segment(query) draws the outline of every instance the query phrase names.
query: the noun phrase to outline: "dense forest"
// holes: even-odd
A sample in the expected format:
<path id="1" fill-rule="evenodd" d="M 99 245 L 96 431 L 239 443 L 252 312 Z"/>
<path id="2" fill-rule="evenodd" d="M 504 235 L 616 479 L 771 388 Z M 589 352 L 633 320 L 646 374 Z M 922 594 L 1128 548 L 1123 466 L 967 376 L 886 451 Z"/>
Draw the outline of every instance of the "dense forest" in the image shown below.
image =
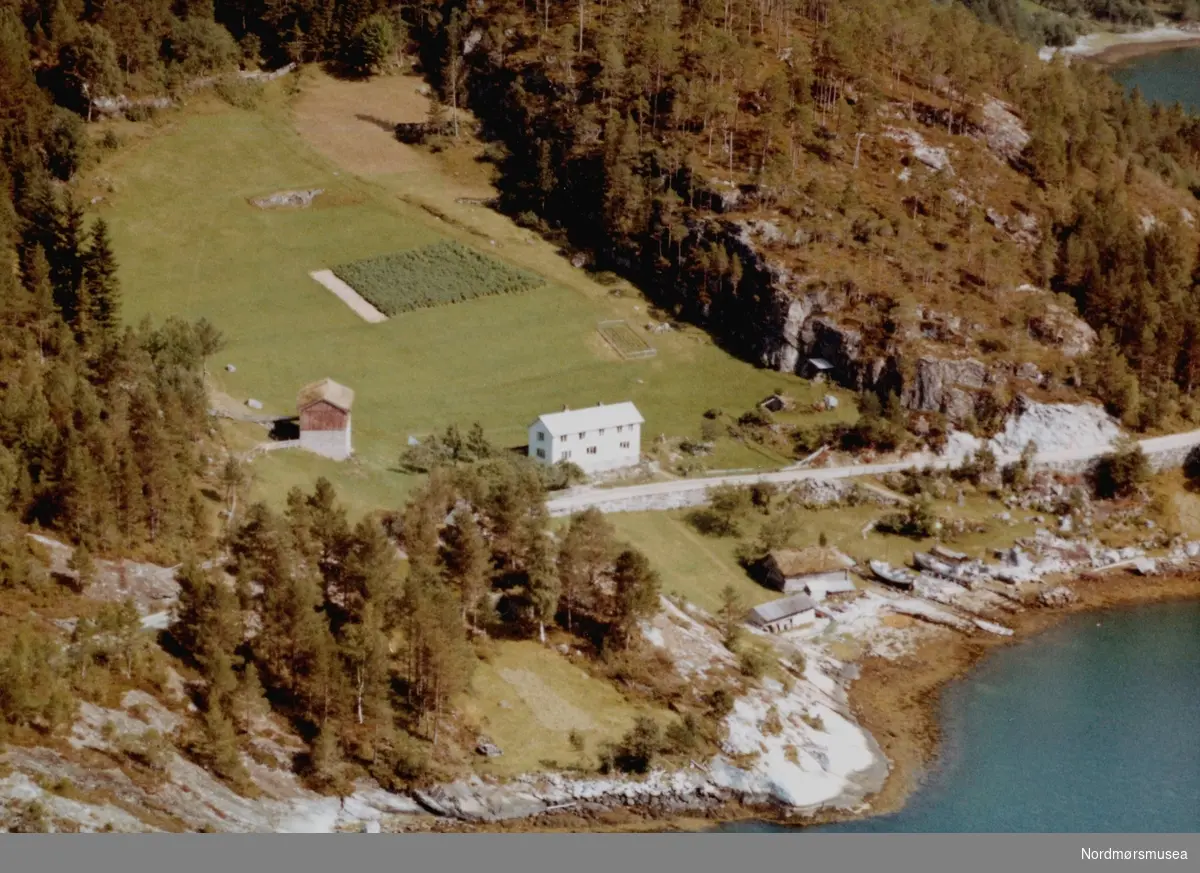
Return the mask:
<path id="1" fill-rule="evenodd" d="M 979 22 L 963 5 L 922 2 L 683 3 L 661 0 L 640 8 L 624 3 L 580 4 L 574 8 L 497 3 L 485 9 L 424 6 L 410 30 L 448 108 L 467 101 L 497 145 L 506 207 L 530 223 L 595 253 L 599 264 L 638 276 L 662 306 L 707 328 L 738 355 L 762 360 L 764 281 L 750 272 L 768 272 L 729 233 L 731 219 L 768 220 L 798 241 L 777 262 L 866 301 L 880 345 L 896 330 L 886 314 L 918 289 L 940 283 L 952 308 L 972 307 L 997 274 L 1067 294 L 1103 339 L 1097 352 L 1062 379 L 1094 392 L 1132 426 L 1153 426 L 1192 406 L 1198 317 L 1193 278 L 1197 241 L 1181 204 L 1193 203 L 1200 181 L 1200 122 L 1188 113 L 1127 97 L 1103 71 L 1087 65 L 1039 62 L 1032 47 Z M 1031 137 L 1003 175 L 978 160 L 961 175 L 916 167 L 917 189 L 882 199 L 868 170 L 872 142 L 895 135 L 894 118 L 965 143 L 980 138 L 983 112 L 995 98 L 1009 102 Z M 984 230 L 987 180 L 1038 228 L 1036 245 L 1023 246 Z M 1145 213 L 1174 204 L 1174 213 L 1145 232 Z"/>

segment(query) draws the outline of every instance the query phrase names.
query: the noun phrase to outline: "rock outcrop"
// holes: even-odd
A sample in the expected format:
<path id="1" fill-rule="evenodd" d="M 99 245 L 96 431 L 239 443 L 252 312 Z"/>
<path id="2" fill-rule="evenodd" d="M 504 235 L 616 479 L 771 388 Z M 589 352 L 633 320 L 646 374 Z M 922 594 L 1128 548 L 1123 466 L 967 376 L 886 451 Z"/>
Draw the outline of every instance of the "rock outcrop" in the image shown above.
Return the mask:
<path id="1" fill-rule="evenodd" d="M 914 377 L 905 383 L 901 398 L 904 407 L 919 411 L 937 412 L 947 415 L 952 421 L 962 421 L 975 414 L 977 393 L 983 389 L 989 380 L 988 368 L 981 362 L 974 359 L 951 360 L 928 357 L 918 359 Z"/>
<path id="2" fill-rule="evenodd" d="M 1081 319 L 1063 307 L 1056 304 L 1049 304 L 1042 313 L 1031 318 L 1028 323 L 1029 334 L 1036 340 L 1059 349 L 1067 357 L 1078 357 L 1089 352 L 1097 341 L 1097 335 L 1094 329 Z"/>

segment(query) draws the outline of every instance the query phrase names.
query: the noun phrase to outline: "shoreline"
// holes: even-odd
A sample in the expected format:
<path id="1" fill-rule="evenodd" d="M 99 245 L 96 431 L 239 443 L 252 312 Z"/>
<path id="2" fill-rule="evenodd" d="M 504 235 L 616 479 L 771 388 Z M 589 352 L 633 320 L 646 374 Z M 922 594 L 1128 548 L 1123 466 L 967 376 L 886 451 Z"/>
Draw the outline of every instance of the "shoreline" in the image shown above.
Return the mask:
<path id="1" fill-rule="evenodd" d="M 941 695 L 950 683 L 968 674 L 992 650 L 1024 642 L 1073 615 L 1157 603 L 1200 599 L 1200 573 L 1189 571 L 1142 578 L 1127 572 L 1101 575 L 1089 574 L 1064 578 L 1079 599 L 1073 604 L 1056 607 L 1029 606 L 1005 618 L 1015 633 L 1010 637 L 955 634 L 925 641 L 913 652 L 897 660 L 874 657 L 861 662 L 861 675 L 849 685 L 849 707 L 858 725 L 874 739 L 890 767 L 880 790 L 864 798 L 866 809 L 827 808 L 799 818 L 794 812 L 775 806 L 758 807 L 735 801 L 665 816 L 650 810 L 631 807 L 593 815 L 562 813 L 486 824 L 441 820 L 416 829 L 446 832 L 703 832 L 718 824 L 742 821 L 762 821 L 802 830 L 817 825 L 868 818 L 900 811 L 941 753 Z"/>
<path id="2" fill-rule="evenodd" d="M 899 812 L 939 756 L 942 737 L 941 710 L 942 693 L 950 683 L 967 675 L 992 650 L 1025 642 L 1073 615 L 1159 603 L 1200 599 L 1200 575 L 1180 573 L 1158 577 L 1140 577 L 1123 573 L 1109 577 L 1076 577 L 1067 581 L 1080 600 L 1068 606 L 1027 608 L 1007 619 L 1014 632 L 1013 637 L 956 637 L 925 642 L 914 654 L 894 662 L 876 658 L 864 664 L 862 675 L 851 685 L 849 695 L 852 709 L 860 725 L 876 738 L 893 767 L 882 790 L 869 799 L 871 809 L 866 815 L 829 815 L 823 821 L 844 821 Z"/>
<path id="3" fill-rule="evenodd" d="M 1088 60 L 1107 67 L 1115 66 L 1137 58 L 1182 49 L 1200 47 L 1200 31 L 1172 25 L 1160 25 L 1150 29 L 1121 33 L 1098 31 L 1079 37 L 1073 45 L 1057 48 L 1043 48 L 1038 55 L 1048 61 L 1060 53 L 1070 59 L 1078 58 Z"/>
<path id="4" fill-rule="evenodd" d="M 1200 32 L 1192 36 L 1168 40 L 1119 43 L 1105 47 L 1092 54 L 1080 55 L 1105 67 L 1114 67 L 1135 59 L 1182 49 L 1200 48 Z"/>

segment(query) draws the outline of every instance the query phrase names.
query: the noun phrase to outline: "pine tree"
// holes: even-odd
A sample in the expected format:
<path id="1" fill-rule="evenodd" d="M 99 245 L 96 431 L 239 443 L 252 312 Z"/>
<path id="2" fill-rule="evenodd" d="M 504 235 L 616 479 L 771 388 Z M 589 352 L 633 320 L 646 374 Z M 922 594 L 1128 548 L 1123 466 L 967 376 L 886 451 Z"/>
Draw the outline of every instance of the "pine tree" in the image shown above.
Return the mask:
<path id="1" fill-rule="evenodd" d="M 77 575 L 77 587 L 82 591 L 87 589 L 94 580 L 97 572 L 96 564 L 86 546 L 81 544 L 74 549 L 67 567 Z"/>
<path id="2" fill-rule="evenodd" d="M 628 646 L 636 635 L 637 622 L 657 612 L 661 585 L 659 576 L 643 553 L 633 548 L 627 548 L 617 556 L 613 571 L 614 596 L 611 611 L 612 637 L 619 647 Z"/>
<path id="3" fill-rule="evenodd" d="M 91 230 L 89 245 L 83 257 L 84 275 L 87 291 L 87 299 L 90 310 L 90 321 L 99 341 L 106 346 L 116 340 L 120 324 L 120 290 L 117 275 L 117 269 L 106 222 L 102 219 L 97 219 Z"/>
<path id="4" fill-rule="evenodd" d="M 743 600 L 735 589 L 730 585 L 726 585 L 720 593 L 721 605 L 718 613 L 723 642 L 726 647 L 731 650 L 735 648 L 742 634 L 745 608 Z"/>
<path id="5" fill-rule="evenodd" d="M 75 328 L 78 337 L 89 315 L 80 308 L 80 296 L 84 293 L 83 230 L 83 213 L 77 202 L 69 197 L 58 214 L 54 225 L 51 248 L 47 249 L 55 300 L 65 322 Z"/>
<path id="6" fill-rule="evenodd" d="M 241 760 L 235 729 L 232 722 L 215 699 L 209 699 L 203 714 L 201 751 L 205 761 L 214 773 L 226 781 L 236 786 L 244 785 L 250 779 Z"/>
<path id="7" fill-rule="evenodd" d="M 468 508 L 460 508 L 455 510 L 445 532 L 442 556 L 447 580 L 457 589 L 461 606 L 462 617 L 474 629 L 479 606 L 490 582 L 490 558 L 487 547 L 473 512 Z"/>

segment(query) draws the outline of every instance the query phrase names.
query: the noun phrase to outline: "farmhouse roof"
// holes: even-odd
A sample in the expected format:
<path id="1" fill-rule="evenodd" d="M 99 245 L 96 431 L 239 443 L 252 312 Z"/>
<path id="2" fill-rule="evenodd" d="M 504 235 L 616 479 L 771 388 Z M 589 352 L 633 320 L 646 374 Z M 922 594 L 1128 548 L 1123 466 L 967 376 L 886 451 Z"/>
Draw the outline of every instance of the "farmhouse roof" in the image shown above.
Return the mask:
<path id="1" fill-rule="evenodd" d="M 352 405 L 355 391 L 328 378 L 326 378 L 308 385 L 301 389 L 298 395 L 297 406 L 301 410 L 319 401 L 324 401 L 344 411 L 349 411 Z"/>
<path id="2" fill-rule="evenodd" d="M 846 569 L 854 565 L 854 560 L 836 549 L 828 547 L 813 546 L 802 549 L 784 549 L 770 552 L 768 557 L 783 577 L 789 578 Z"/>
<path id="3" fill-rule="evenodd" d="M 827 360 L 822 358 L 813 358 L 808 359 L 807 363 L 816 369 L 821 370 L 830 370 L 834 369 L 834 365 Z"/>
<path id="4" fill-rule="evenodd" d="M 644 423 L 644 419 L 633 403 L 627 401 L 613 404 L 601 404 L 585 408 L 541 415 L 538 419 L 552 436 L 588 431 L 612 427 Z"/>
<path id="5" fill-rule="evenodd" d="M 750 610 L 750 621 L 760 624 L 766 624 L 777 621 L 811 610 L 815 609 L 815 603 L 807 594 L 797 594 L 769 602 L 760 605 Z"/>

